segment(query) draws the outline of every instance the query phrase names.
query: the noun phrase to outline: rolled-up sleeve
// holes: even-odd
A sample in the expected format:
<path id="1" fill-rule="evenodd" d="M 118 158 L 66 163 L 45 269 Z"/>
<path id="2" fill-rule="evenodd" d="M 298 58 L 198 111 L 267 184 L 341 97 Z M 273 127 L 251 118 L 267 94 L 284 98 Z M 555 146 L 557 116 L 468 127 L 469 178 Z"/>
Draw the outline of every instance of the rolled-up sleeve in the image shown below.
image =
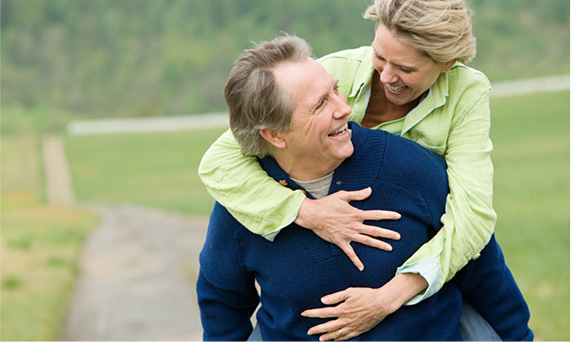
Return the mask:
<path id="1" fill-rule="evenodd" d="M 472 259 L 477 258 L 492 236 L 496 221 L 496 214 L 492 207 L 493 187 L 493 166 L 491 160 L 492 143 L 489 138 L 490 120 L 488 89 L 481 93 L 477 100 L 467 104 L 465 108 L 456 108 L 462 109 L 449 133 L 446 152 L 444 156 L 447 162 L 450 193 L 447 198 L 445 212 L 441 219 L 443 226 L 440 230 L 429 242 L 424 245 L 404 264 L 402 270 L 406 270 L 408 265 L 412 265 L 424 259 L 434 260 L 441 266 L 440 287 L 451 278 Z"/>

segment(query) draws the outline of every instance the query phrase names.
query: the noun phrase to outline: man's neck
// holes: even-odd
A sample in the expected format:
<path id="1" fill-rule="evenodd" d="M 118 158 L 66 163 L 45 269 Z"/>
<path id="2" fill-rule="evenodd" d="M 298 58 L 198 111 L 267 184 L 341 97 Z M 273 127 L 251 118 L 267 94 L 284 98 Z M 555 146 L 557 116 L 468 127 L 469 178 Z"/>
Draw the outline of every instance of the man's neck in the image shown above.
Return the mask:
<path id="1" fill-rule="evenodd" d="M 334 165 L 326 165 L 315 160 L 307 161 L 287 157 L 278 153 L 275 158 L 279 166 L 288 174 L 290 178 L 304 182 L 316 180 L 326 176 L 334 171 L 342 162 L 337 163 Z"/>
<path id="2" fill-rule="evenodd" d="M 313 180 L 309 181 L 301 181 L 294 178 L 290 177 L 293 181 L 310 193 L 314 198 L 319 199 L 327 196 L 333 177 L 334 172 L 332 172 L 327 175 L 318 179 Z"/>

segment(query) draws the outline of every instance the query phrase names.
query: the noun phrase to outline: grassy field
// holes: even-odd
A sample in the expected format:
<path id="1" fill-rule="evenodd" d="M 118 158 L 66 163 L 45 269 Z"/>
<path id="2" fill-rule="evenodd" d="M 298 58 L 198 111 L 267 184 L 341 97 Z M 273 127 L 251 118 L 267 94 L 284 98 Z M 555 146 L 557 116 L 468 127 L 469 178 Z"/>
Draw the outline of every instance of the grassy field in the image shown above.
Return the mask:
<path id="1" fill-rule="evenodd" d="M 39 156 L 40 144 L 36 135 L 4 135 L 1 140 L 2 172 L 1 203 L 2 207 L 1 224 L 2 231 L 1 252 L 1 327 L 0 340 L 5 341 L 35 341 L 58 340 L 63 320 L 78 271 L 78 254 L 85 238 L 97 222 L 97 217 L 79 211 L 49 206 L 44 203 L 42 169 Z"/>
<path id="2" fill-rule="evenodd" d="M 498 99 L 492 100 L 493 128 L 491 133 L 495 148 L 493 154 L 495 169 L 495 207 L 498 214 L 497 236 L 505 252 L 507 260 L 530 306 L 532 313 L 531 325 L 538 340 L 569 340 L 569 92 Z M 191 215 L 208 215 L 213 202 L 198 179 L 197 168 L 201 155 L 223 130 L 207 130 L 176 133 L 67 137 L 66 143 L 71 165 L 77 199 L 84 201 L 111 202 L 129 202 L 178 211 Z"/>
<path id="3" fill-rule="evenodd" d="M 532 311 L 531 325 L 536 334 L 536 340 L 569 340 L 569 287 L 569 259 L 570 228 L 569 213 L 570 206 L 569 197 L 569 155 L 569 92 L 559 93 L 517 97 L 493 100 L 492 104 L 493 122 L 491 135 L 494 142 L 493 160 L 495 167 L 494 190 L 495 188 L 494 205 L 498 215 L 496 230 L 497 238 L 505 252 L 507 261 Z"/>
<path id="4" fill-rule="evenodd" d="M 211 144 L 225 129 L 212 129 L 191 131 L 162 133 L 95 136 L 75 136 L 66 138 L 66 146 L 70 161 L 70 165 L 76 198 L 80 201 L 115 203 L 125 202 L 151 206 L 181 212 L 192 215 L 208 215 L 214 203 L 199 179 L 197 173 L 200 158 Z"/>

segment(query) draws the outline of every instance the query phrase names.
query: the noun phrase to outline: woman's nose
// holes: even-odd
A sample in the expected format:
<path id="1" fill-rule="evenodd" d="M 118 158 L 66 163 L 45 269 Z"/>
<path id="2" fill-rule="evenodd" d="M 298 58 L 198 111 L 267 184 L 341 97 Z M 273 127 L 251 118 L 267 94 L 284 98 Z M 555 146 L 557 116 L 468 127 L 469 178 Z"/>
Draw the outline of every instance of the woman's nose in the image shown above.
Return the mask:
<path id="1" fill-rule="evenodd" d="M 381 71 L 380 69 L 380 77 L 381 83 L 386 84 L 396 83 L 397 79 L 395 72 L 394 74 L 393 68 L 386 64 L 385 65 Z"/>

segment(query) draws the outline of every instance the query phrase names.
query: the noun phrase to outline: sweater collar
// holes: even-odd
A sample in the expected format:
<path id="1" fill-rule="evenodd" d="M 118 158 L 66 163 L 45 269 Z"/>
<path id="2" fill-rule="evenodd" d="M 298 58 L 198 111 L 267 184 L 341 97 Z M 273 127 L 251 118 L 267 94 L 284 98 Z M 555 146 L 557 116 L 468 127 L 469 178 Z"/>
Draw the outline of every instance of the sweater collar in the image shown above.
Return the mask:
<path id="1" fill-rule="evenodd" d="M 313 199 L 313 197 L 300 186 L 290 178 L 288 174 L 282 169 L 274 158 L 269 156 L 259 159 L 260 164 L 265 171 L 275 180 L 284 186 L 288 187 L 293 190 L 302 190 L 308 197 Z M 346 159 L 336 170 L 344 166 L 363 145 L 367 139 L 366 135 L 362 133 L 363 128 L 354 122 L 350 121 L 348 124 L 349 129 L 352 131 L 351 138 L 354 148 L 353 155 Z"/>

